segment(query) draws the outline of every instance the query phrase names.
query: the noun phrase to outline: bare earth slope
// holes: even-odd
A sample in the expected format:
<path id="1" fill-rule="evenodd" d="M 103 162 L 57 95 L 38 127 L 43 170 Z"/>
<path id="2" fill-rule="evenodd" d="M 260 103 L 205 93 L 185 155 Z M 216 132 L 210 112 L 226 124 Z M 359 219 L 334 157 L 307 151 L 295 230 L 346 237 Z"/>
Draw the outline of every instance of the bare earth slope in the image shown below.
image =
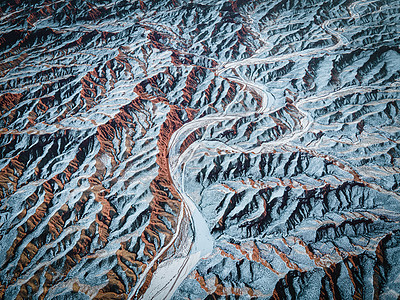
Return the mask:
<path id="1" fill-rule="evenodd" d="M 400 293 L 400 1 L 334 1 L 234 1 L 195 0 L 83 1 L 12 0 L 0 2 L 0 299 L 15 299 L 399 299 Z"/>

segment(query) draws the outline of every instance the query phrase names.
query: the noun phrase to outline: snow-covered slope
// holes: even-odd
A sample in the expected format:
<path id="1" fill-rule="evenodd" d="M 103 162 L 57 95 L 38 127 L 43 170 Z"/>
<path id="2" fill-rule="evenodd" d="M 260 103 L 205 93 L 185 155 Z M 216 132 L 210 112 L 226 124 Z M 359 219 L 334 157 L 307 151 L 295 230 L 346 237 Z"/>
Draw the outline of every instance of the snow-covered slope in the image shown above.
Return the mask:
<path id="1" fill-rule="evenodd" d="M 315 299 L 397 299 L 400 295 L 400 148 L 400 86 L 400 1 L 339 0 L 223 1 L 195 0 L 83 1 L 13 0 L 0 3 L 0 298 L 9 299 Z"/>

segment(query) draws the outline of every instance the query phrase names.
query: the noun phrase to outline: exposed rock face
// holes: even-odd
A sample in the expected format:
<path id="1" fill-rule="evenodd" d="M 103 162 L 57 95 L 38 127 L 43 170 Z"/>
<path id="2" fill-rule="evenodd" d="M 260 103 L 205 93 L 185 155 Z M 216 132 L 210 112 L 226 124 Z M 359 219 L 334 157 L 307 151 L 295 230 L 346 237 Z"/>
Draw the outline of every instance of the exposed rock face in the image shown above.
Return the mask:
<path id="1" fill-rule="evenodd" d="M 311 1 L 196 1 L 81 1 L 13 0 L 0 5 L 0 298 L 9 299 L 345 299 L 398 299 L 400 295 L 400 107 L 400 1 Z"/>

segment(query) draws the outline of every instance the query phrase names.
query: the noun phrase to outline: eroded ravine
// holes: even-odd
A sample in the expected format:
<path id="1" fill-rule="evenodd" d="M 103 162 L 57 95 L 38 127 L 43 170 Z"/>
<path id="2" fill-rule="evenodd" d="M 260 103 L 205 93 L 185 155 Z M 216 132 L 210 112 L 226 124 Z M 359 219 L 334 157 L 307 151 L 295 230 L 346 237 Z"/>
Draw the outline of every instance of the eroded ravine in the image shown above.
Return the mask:
<path id="1" fill-rule="evenodd" d="M 213 240 L 205 218 L 200 211 L 184 185 L 184 177 L 186 164 L 191 160 L 198 149 L 206 148 L 209 153 L 214 151 L 232 153 L 243 153 L 264 154 L 272 152 L 275 148 L 288 147 L 291 141 L 300 139 L 303 135 L 307 133 L 314 122 L 309 113 L 301 109 L 302 104 L 338 95 L 355 94 L 358 88 L 352 88 L 336 91 L 329 94 L 314 96 L 309 99 L 301 99 L 294 104 L 301 117 L 299 128 L 285 134 L 274 141 L 267 142 L 256 148 L 246 149 L 236 146 L 230 146 L 222 142 L 212 142 L 204 143 L 200 140 L 192 143 L 180 154 L 181 146 L 188 136 L 200 128 L 205 128 L 215 123 L 242 118 L 254 114 L 269 114 L 283 107 L 285 103 L 277 101 L 275 97 L 254 82 L 244 79 L 239 74 L 239 77 L 226 77 L 225 80 L 233 81 L 243 87 L 241 91 L 252 90 L 262 99 L 262 104 L 255 112 L 239 113 L 229 113 L 229 108 L 233 103 L 228 104 L 225 111 L 202 117 L 186 123 L 173 134 L 168 145 L 169 157 L 169 167 L 172 181 L 182 200 L 182 206 L 178 221 L 177 231 L 170 242 L 163 251 L 167 250 L 172 245 L 179 234 L 179 229 L 184 217 L 182 211 L 186 211 L 194 232 L 193 240 L 189 238 L 185 243 L 191 247 L 189 256 L 185 259 L 176 259 L 172 258 L 160 265 L 153 278 L 154 282 L 168 282 L 168 284 L 155 285 L 145 293 L 144 298 L 155 299 L 161 296 L 165 298 L 172 296 L 177 287 L 195 266 L 200 259 L 208 256 L 213 249 Z M 330 28 L 330 22 L 335 20 L 326 20 L 321 24 L 321 28 L 337 39 L 337 44 L 322 49 L 302 51 L 274 57 L 259 58 L 263 53 L 258 51 L 253 57 L 233 62 L 228 62 L 220 67 L 216 67 L 216 75 L 220 76 L 229 70 L 235 70 L 239 67 L 260 64 L 266 64 L 290 59 L 294 57 L 311 56 L 327 52 L 331 52 L 349 43 L 346 37 Z M 343 165 L 334 158 L 328 158 L 335 163 Z M 296 147 L 298 150 L 307 152 L 309 150 Z M 379 187 L 371 185 L 369 186 L 380 191 Z M 365 92 L 365 86 L 359 90 Z M 346 171 L 349 167 L 342 165 Z M 156 257 L 161 257 L 162 252 Z M 179 272 L 173 272 L 178 268 Z M 351 9 L 353 11 L 356 3 Z M 394 192 L 390 194 L 397 196 Z M 318 152 L 313 154 L 318 156 Z"/>
<path id="2" fill-rule="evenodd" d="M 170 174 L 174 185 L 182 200 L 182 205 L 177 223 L 177 230 L 170 241 L 153 259 L 148 265 L 132 294 L 132 297 L 140 287 L 146 277 L 148 270 L 152 268 L 155 261 L 159 259 L 174 243 L 176 239 L 180 234 L 179 230 L 184 217 L 184 210 L 194 231 L 193 241 L 189 237 L 185 243 L 191 250 L 186 259 L 177 259 L 171 258 L 159 266 L 152 279 L 153 283 L 141 298 L 146 299 L 156 299 L 160 297 L 166 299 L 172 296 L 179 285 L 192 270 L 200 259 L 208 256 L 213 251 L 213 238 L 210 233 L 206 220 L 199 210 L 196 204 L 184 187 L 184 180 L 183 176 L 185 166 L 199 147 L 205 147 L 199 142 L 194 142 L 182 153 L 180 153 L 181 145 L 191 133 L 200 128 L 209 126 L 217 122 L 242 118 L 254 114 L 269 114 L 285 105 L 282 101 L 277 101 L 275 97 L 260 86 L 241 77 L 227 77 L 226 79 L 243 86 L 242 90 L 253 90 L 262 100 L 262 104 L 255 112 L 239 113 L 228 113 L 229 108 L 232 103 L 228 104 L 224 112 L 213 114 L 188 122 L 173 133 L 168 146 L 168 158 Z M 307 132 L 312 124 L 309 114 L 299 109 L 302 115 L 300 128 L 288 134 L 273 142 L 265 143 L 258 148 L 250 149 L 233 148 L 223 143 L 217 143 L 219 151 L 226 151 L 244 153 L 267 153 L 280 146 L 287 144 L 291 141 L 300 137 Z M 264 59 L 250 58 L 225 64 L 221 67 L 217 67 L 216 75 L 221 76 L 225 71 L 252 64 L 269 63 L 286 59 L 300 55 L 313 55 L 320 51 L 307 51 L 303 53 L 295 53 L 288 55 Z M 338 43 L 321 51 L 331 51 L 342 46 L 344 42 L 342 36 L 329 28 L 329 21 L 325 21 L 322 28 L 338 38 Z M 257 52 L 257 56 L 263 53 Z M 176 250 L 177 255 L 180 250 Z"/>
<path id="3" fill-rule="evenodd" d="M 232 120 L 249 115 L 255 114 L 252 111 L 245 114 L 231 114 L 224 112 L 210 115 L 188 122 L 173 133 L 168 146 L 168 158 L 170 174 L 174 185 L 182 200 L 182 205 L 177 223 L 177 229 L 170 241 L 154 258 L 148 265 L 136 287 L 132 294 L 132 298 L 140 287 L 149 269 L 151 269 L 155 261 L 158 259 L 172 246 L 179 235 L 182 222 L 190 222 L 194 232 L 193 241 L 188 236 L 184 247 L 190 247 L 190 254 L 185 258 L 176 259 L 172 258 L 159 266 L 152 279 L 154 286 L 150 286 L 146 292 L 142 297 L 145 299 L 156 299 L 160 297 L 166 298 L 171 297 L 178 286 L 187 276 L 196 265 L 199 260 L 208 256 L 213 251 L 213 239 L 204 217 L 199 210 L 190 195 L 185 189 L 183 181 L 182 172 L 186 162 L 190 160 L 190 154 L 195 143 L 190 145 L 183 153 L 179 153 L 181 145 L 190 134 L 199 128 L 208 126 L 216 122 L 220 122 L 224 120 Z M 237 78 L 228 78 L 231 80 L 255 91 L 262 99 L 262 105 L 255 113 L 262 114 L 277 109 L 273 96 L 253 83 Z M 187 212 L 186 217 L 190 220 L 183 220 L 186 215 L 182 212 Z M 175 251 L 179 255 L 179 249 Z M 177 273 L 176 270 L 182 270 Z"/>
<path id="4" fill-rule="evenodd" d="M 216 1 L 97 1 L 27 2 L 13 1 L 0 6 L 0 54 L 4 61 L 0 65 L 1 105 L 0 152 L 0 298 L 13 299 L 89 299 L 154 299 L 263 298 L 358 298 L 399 295 L 400 291 L 393 283 L 400 273 L 394 261 L 398 258 L 399 224 L 399 81 L 398 64 L 400 57 L 397 25 L 400 17 L 398 1 Z"/>

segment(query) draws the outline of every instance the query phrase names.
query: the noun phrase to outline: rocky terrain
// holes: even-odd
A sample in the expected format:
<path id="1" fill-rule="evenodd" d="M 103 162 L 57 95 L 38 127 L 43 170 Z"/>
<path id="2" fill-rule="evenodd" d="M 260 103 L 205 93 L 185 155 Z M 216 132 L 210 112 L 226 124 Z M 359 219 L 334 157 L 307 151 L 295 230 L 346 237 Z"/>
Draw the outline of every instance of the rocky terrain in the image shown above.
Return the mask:
<path id="1" fill-rule="evenodd" d="M 303 1 L 183 0 L 99 0 L 87 1 L 14 0 L 0 2 L 0 299 L 400 299 L 400 1 L 307 0 Z"/>

